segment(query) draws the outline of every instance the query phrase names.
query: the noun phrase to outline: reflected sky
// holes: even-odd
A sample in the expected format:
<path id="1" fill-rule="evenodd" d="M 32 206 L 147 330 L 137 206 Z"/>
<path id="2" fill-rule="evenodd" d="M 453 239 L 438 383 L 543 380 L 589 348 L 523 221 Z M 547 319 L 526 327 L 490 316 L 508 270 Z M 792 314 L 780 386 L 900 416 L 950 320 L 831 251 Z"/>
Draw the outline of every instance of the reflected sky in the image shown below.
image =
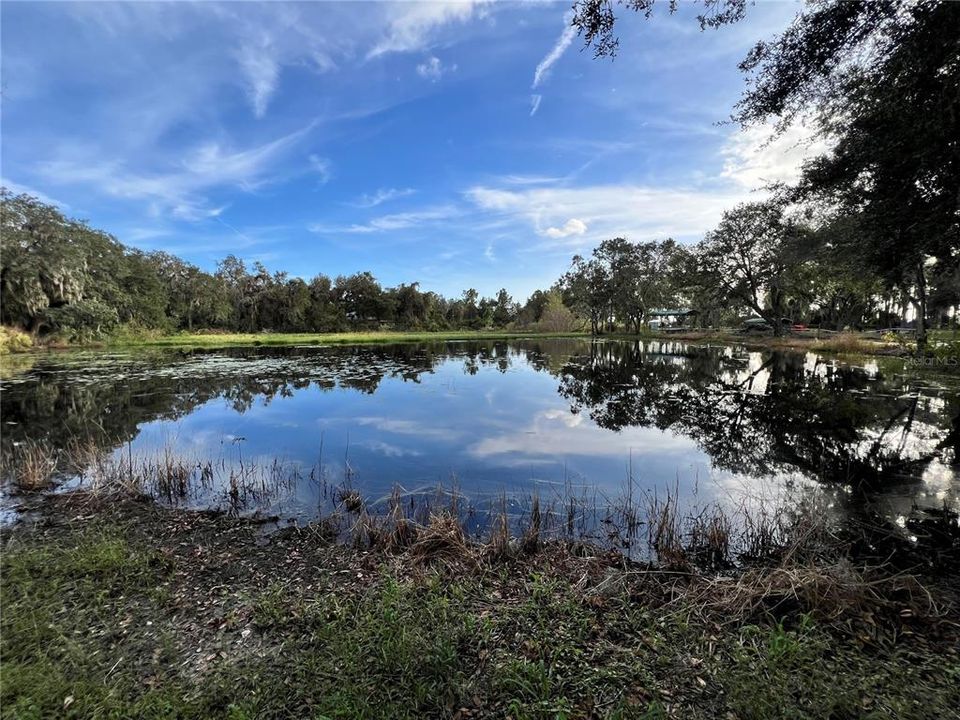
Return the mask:
<path id="1" fill-rule="evenodd" d="M 4 427 L 2 450 L 8 454 L 17 443 L 38 439 L 60 449 L 83 441 L 139 457 L 170 451 L 190 461 L 212 461 L 224 467 L 268 465 L 275 459 L 317 472 L 329 484 L 348 482 L 370 498 L 384 497 L 397 485 L 410 492 L 453 485 L 477 501 L 503 494 L 545 493 L 571 486 L 614 497 L 631 482 L 637 491 L 676 487 L 682 494 L 735 502 L 791 484 L 818 481 L 885 491 L 897 507 L 907 501 L 956 502 L 955 440 L 958 411 L 957 376 L 910 373 L 900 361 L 841 362 L 810 353 L 755 352 L 734 346 L 694 346 L 681 343 L 595 342 L 580 339 L 352 347 L 255 348 L 188 352 L 74 353 L 46 356 L 0 385 Z M 307 516 L 322 503 L 320 482 L 300 482 L 283 511 Z"/>
<path id="2" fill-rule="evenodd" d="M 257 399 L 242 413 L 228 400 L 212 398 L 182 418 L 146 423 L 133 442 L 134 452 L 172 446 L 191 457 L 265 463 L 276 457 L 310 466 L 321 462 L 327 477 L 337 481 L 350 473 L 354 485 L 373 497 L 384 495 L 396 484 L 409 491 L 454 484 L 473 497 L 528 491 L 535 485 L 589 484 L 614 495 L 624 487 L 632 464 L 635 481 L 652 486 L 679 480 L 681 485 L 710 477 L 710 459 L 690 438 L 654 428 L 634 427 L 613 431 L 599 427 L 585 412 L 574 412 L 557 391 L 557 380 L 550 373 L 533 368 L 520 353 L 504 372 L 496 365 L 483 365 L 470 375 L 462 358 L 446 357 L 415 381 L 401 377 L 385 377 L 372 394 L 341 387 L 323 389 L 315 384 L 286 395 Z"/>

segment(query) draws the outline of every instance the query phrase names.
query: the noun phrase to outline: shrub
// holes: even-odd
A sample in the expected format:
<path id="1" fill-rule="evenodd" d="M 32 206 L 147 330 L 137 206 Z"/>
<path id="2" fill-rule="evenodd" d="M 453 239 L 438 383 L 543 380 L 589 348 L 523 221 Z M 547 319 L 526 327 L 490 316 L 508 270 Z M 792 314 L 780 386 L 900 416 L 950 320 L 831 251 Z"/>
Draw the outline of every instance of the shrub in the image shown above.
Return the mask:
<path id="1" fill-rule="evenodd" d="M 0 354 L 29 351 L 33 346 L 33 339 L 31 335 L 19 329 L 5 326 L 0 326 Z"/>

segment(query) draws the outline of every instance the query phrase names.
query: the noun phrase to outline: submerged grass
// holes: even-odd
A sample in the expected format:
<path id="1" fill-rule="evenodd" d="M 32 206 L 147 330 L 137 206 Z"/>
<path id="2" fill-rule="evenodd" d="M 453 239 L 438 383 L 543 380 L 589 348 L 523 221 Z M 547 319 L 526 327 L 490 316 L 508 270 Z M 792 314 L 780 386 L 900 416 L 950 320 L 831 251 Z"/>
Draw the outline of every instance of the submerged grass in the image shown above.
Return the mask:
<path id="1" fill-rule="evenodd" d="M 960 674 L 953 612 L 917 588 L 898 594 L 871 578 L 843 571 L 843 593 L 828 593 L 845 608 L 799 605 L 790 612 L 766 612 L 816 567 L 776 566 L 777 575 L 755 569 L 740 579 L 658 570 L 573 546 L 543 541 L 523 555 L 476 555 L 449 516 L 437 515 L 406 548 L 384 553 L 329 544 L 311 527 L 280 532 L 263 542 L 254 525 L 239 519 L 178 511 L 116 498 L 107 500 L 55 497 L 36 526 L 3 531 L 0 710 L 2 717 L 365 718 L 906 718 L 955 717 L 960 703 Z"/>

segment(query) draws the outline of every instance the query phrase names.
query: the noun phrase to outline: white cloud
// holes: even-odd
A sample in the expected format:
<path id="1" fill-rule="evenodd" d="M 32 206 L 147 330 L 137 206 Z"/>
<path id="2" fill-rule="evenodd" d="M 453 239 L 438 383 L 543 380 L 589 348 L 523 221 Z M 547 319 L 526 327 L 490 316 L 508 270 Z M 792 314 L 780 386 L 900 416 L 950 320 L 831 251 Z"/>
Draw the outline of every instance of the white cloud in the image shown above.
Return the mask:
<path id="1" fill-rule="evenodd" d="M 311 154 L 308 159 L 311 167 L 319 176 L 321 185 L 329 182 L 332 177 L 332 165 L 329 159 L 323 158 L 315 154 Z"/>
<path id="2" fill-rule="evenodd" d="M 394 3 L 389 6 L 394 15 L 382 37 L 367 54 L 367 60 L 392 52 L 409 52 L 421 50 L 428 47 L 433 32 L 444 25 L 456 23 L 465 23 L 482 12 L 481 7 L 487 3 L 483 0 L 462 0 L 449 2 L 424 2 Z"/>
<path id="3" fill-rule="evenodd" d="M 542 234 L 551 238 L 561 238 L 573 235 L 583 235 L 587 230 L 587 224 L 583 221 L 577 218 L 570 218 L 561 228 L 553 227 L 547 228 Z"/>
<path id="4" fill-rule="evenodd" d="M 417 65 L 416 71 L 420 76 L 433 82 L 437 82 L 446 72 L 454 72 L 458 69 L 456 64 L 446 66 L 435 56 L 431 56 L 428 60 L 423 63 Z"/>
<path id="5" fill-rule="evenodd" d="M 551 68 L 560 58 L 572 43 L 576 35 L 576 30 L 571 24 L 572 17 L 569 12 L 564 15 L 564 29 L 557 41 L 549 52 L 536 67 L 532 87 L 537 88 L 540 84 L 548 75 Z"/>
<path id="6" fill-rule="evenodd" d="M 393 458 L 422 456 L 423 452 L 376 440 L 365 440 L 356 443 L 358 446 L 366 448 L 374 452 Z"/>
<path id="7" fill-rule="evenodd" d="M 262 117 L 265 113 L 269 102 L 275 91 L 279 75 L 279 65 L 269 45 L 255 47 L 247 45 L 241 48 L 237 59 L 249 85 L 248 93 L 255 116 Z"/>
<path id="8" fill-rule="evenodd" d="M 411 188 L 381 188 L 372 194 L 365 194 L 352 203 L 353 207 L 364 208 L 371 208 L 396 199 L 412 195 L 417 191 Z"/>
<path id="9" fill-rule="evenodd" d="M 360 234 L 386 232 L 400 230 L 449 219 L 457 215 L 458 211 L 455 207 L 447 205 L 415 211 L 384 215 L 373 219 L 364 224 L 356 224 L 343 227 L 333 227 L 316 224 L 309 226 L 310 231 L 320 233 L 345 233 Z"/>
<path id="10" fill-rule="evenodd" d="M 746 197 L 745 192 L 728 192 L 704 189 L 660 188 L 623 184 L 579 187 L 535 187 L 520 190 L 476 186 L 465 192 L 466 198 L 482 210 L 517 225 L 520 232 L 533 232 L 548 239 L 552 246 L 564 249 L 579 247 L 605 238 L 624 235 L 638 240 L 667 237 L 695 239 L 714 226 L 724 211 Z M 578 222 L 585 226 L 583 234 L 578 234 Z"/>
<path id="11" fill-rule="evenodd" d="M 531 94 L 531 103 L 530 116 L 533 117 L 539 109 L 542 99 L 542 94 Z"/>
<path id="12" fill-rule="evenodd" d="M 721 176 L 729 179 L 745 189 L 758 189 L 774 183 L 791 183 L 797 180 L 804 160 L 829 151 L 829 143 L 815 136 L 811 128 L 798 122 L 778 136 L 774 136 L 772 127 L 768 125 L 751 127 L 746 130 L 736 130 L 728 138 L 721 151 L 725 159 Z"/>
<path id="13" fill-rule="evenodd" d="M 663 432 L 655 428 L 628 427 L 618 433 L 612 433 L 597 426 L 581 414 L 573 414 L 566 410 L 552 409 L 537 412 L 523 432 L 513 431 L 480 439 L 468 448 L 469 455 L 489 461 L 509 460 L 509 456 L 520 455 L 533 458 L 575 456 L 628 457 L 631 452 L 688 453 L 695 448 L 695 443 L 688 438 Z"/>
<path id="14" fill-rule="evenodd" d="M 412 435 L 422 438 L 450 441 L 460 438 L 461 433 L 447 426 L 433 426 L 416 420 L 388 418 L 377 416 L 353 418 L 358 425 L 373 427 L 383 432 L 400 435 Z"/>

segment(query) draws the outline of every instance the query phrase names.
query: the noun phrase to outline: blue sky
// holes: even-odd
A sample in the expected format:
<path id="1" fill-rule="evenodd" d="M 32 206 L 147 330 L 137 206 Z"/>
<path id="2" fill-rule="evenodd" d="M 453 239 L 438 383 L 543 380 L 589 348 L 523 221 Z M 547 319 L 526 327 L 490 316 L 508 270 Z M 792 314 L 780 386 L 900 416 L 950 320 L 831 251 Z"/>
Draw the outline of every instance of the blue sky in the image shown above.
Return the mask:
<path id="1" fill-rule="evenodd" d="M 697 240 L 731 206 L 768 181 L 789 177 L 803 153 L 802 127 L 766 146 L 767 132 L 716 124 L 728 116 L 744 85 L 736 66 L 751 44 L 784 29 L 798 8 L 795 3 L 761 2 L 736 26 L 702 33 L 688 4 L 672 17 L 659 8 L 650 21 L 625 13 L 619 29 L 622 50 L 615 61 L 597 60 L 567 28 L 568 3 L 458 3 L 2 3 L 2 178 L 8 188 L 45 197 L 131 246 L 176 253 L 210 270 L 228 253 L 303 277 L 371 270 L 387 286 L 410 280 L 452 296 L 470 285 L 488 296 L 504 285 L 518 298 L 553 282 L 576 252 L 586 252 L 604 238 Z"/>

